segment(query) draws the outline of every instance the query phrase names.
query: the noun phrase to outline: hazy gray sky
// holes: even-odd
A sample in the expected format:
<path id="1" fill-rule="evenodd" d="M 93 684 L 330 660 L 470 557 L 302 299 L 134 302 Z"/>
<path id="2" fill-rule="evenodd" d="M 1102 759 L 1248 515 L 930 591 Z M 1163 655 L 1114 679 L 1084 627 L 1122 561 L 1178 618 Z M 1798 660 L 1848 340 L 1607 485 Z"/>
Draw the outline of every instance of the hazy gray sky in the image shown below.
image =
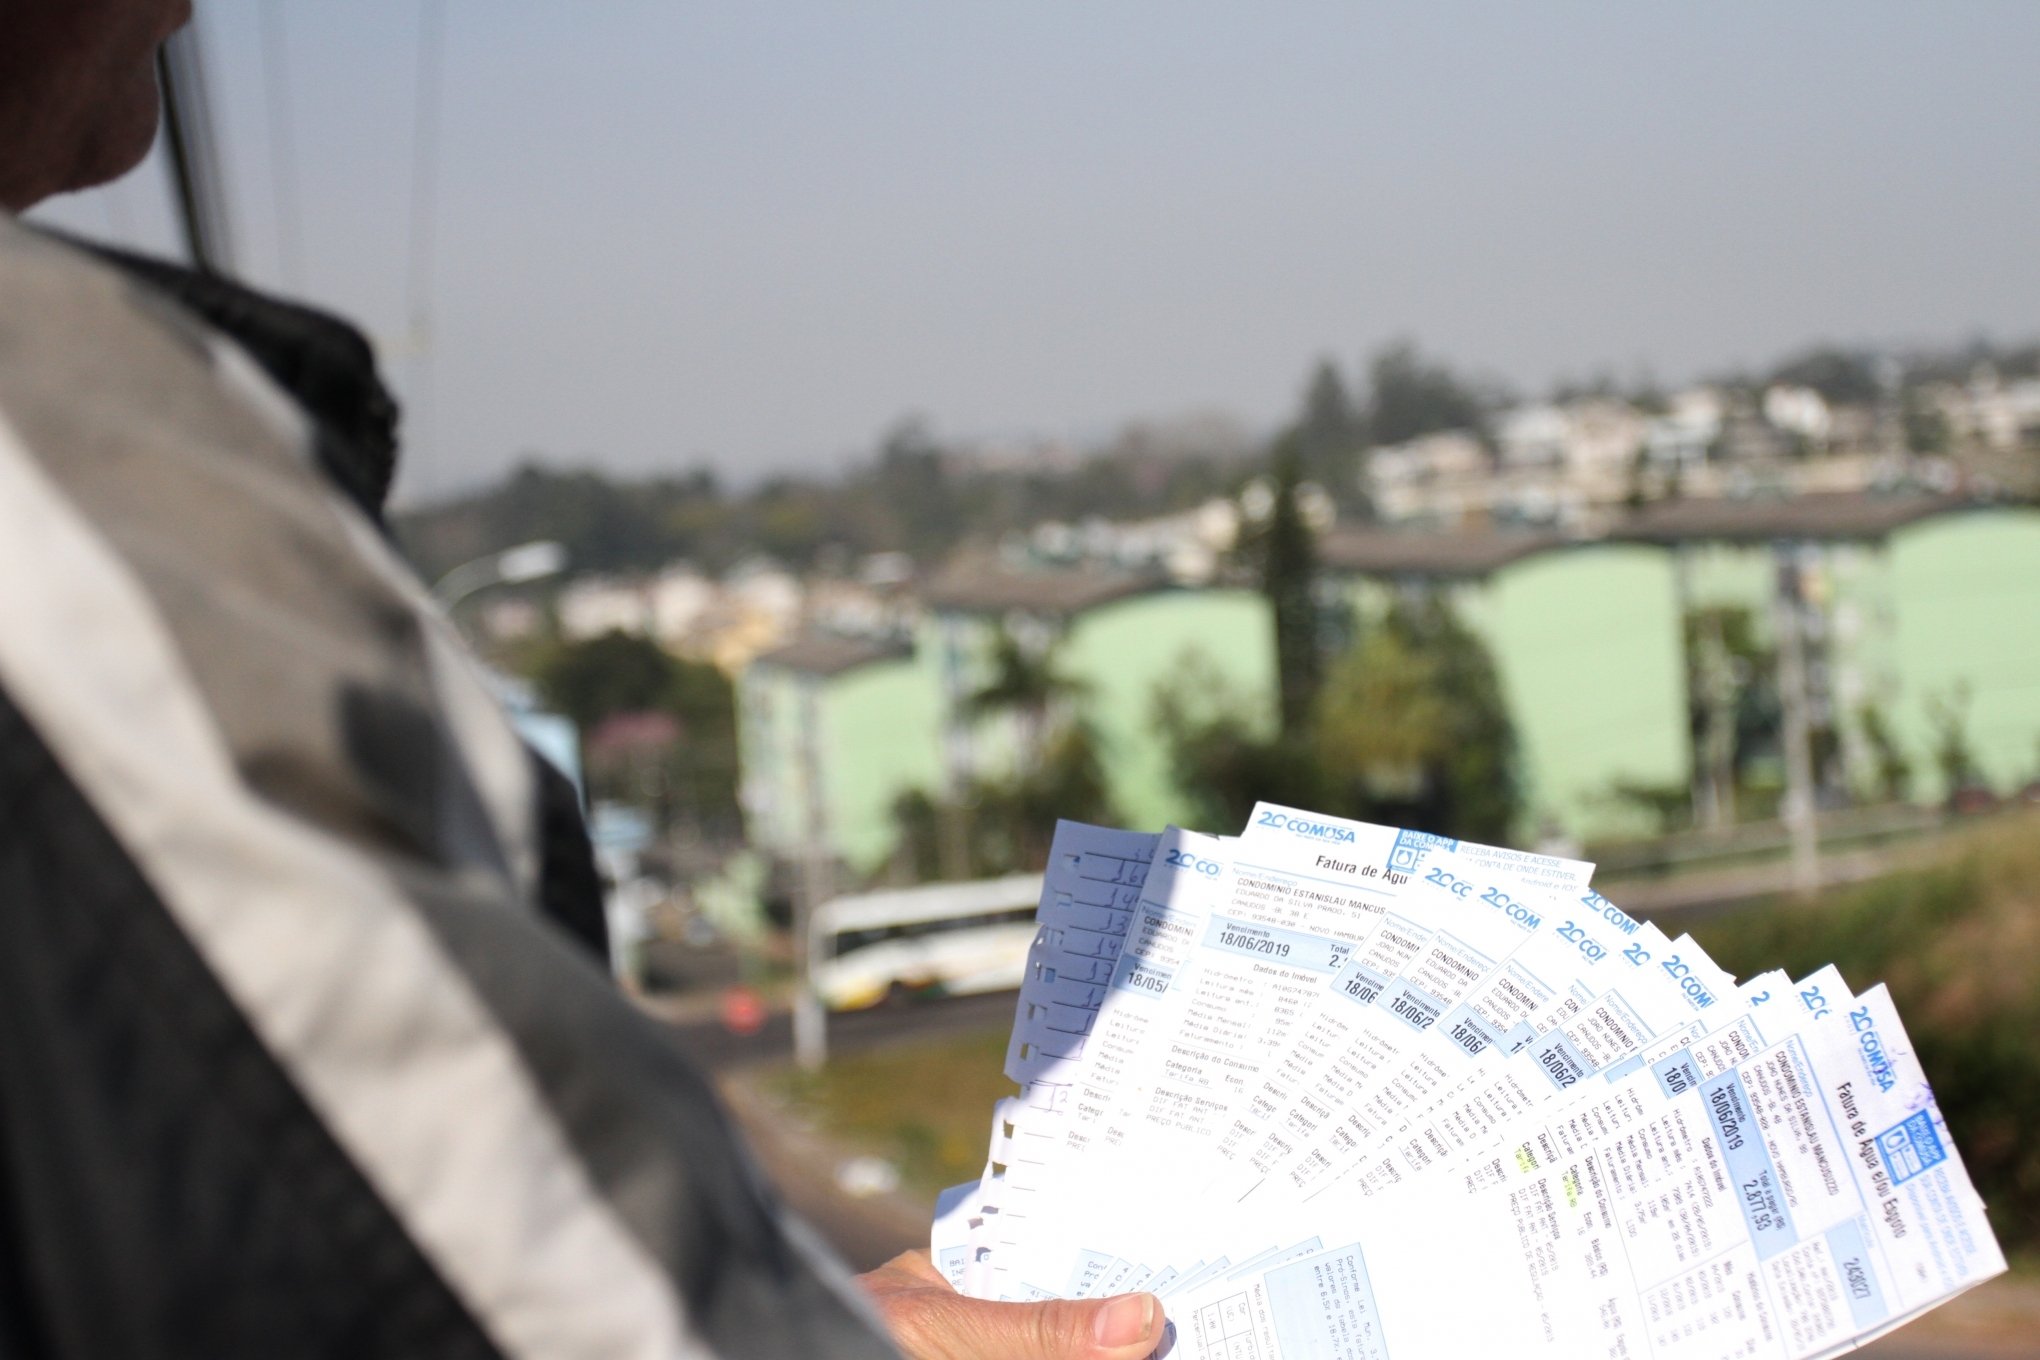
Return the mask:
<path id="1" fill-rule="evenodd" d="M 283 278 L 259 0 L 200 0 L 245 274 L 342 308 L 379 336 L 415 413 L 402 493 L 417 500 L 492 478 L 528 452 L 631 472 L 708 463 L 731 474 L 840 464 L 909 411 L 949 434 L 1103 436 L 1127 420 L 1216 408 L 1268 425 L 1289 411 L 1313 356 L 1329 352 L 1349 370 L 1386 338 L 1409 334 L 1450 361 L 1535 389 L 1560 376 L 1650 368 L 1666 380 L 1773 358 L 1805 342 L 2040 334 L 2040 3 L 1717 2 L 1713 3 L 1206 3 L 1202 0 L 601 0 L 448 0 L 428 364 L 405 345 L 420 0 L 279 0 L 303 270 Z M 169 245 L 157 171 L 47 213 L 82 230 Z"/>

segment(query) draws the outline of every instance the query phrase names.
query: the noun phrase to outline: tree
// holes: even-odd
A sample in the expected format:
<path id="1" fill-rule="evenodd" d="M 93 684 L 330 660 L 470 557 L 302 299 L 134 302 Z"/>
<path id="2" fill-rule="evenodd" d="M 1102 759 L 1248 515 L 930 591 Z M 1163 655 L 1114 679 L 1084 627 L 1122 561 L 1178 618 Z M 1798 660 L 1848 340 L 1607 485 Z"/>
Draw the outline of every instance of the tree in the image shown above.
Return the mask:
<path id="1" fill-rule="evenodd" d="M 540 663 L 534 677 L 547 704 L 586 731 L 613 714 L 663 708 L 675 676 L 675 659 L 649 639 L 614 630 L 587 641 L 563 644 Z"/>
<path id="2" fill-rule="evenodd" d="M 1412 826 L 1470 839 L 1498 842 L 1507 839 L 1520 808 L 1516 740 L 1491 655 L 1440 596 L 1432 595 L 1394 605 L 1331 670 L 1318 711 L 1314 744 L 1331 810 L 1349 810 L 1390 824 Z"/>
<path id="3" fill-rule="evenodd" d="M 881 441 L 866 500 L 892 523 L 887 538 L 909 552 L 925 553 L 951 543 L 962 515 L 956 487 L 946 465 L 946 455 L 923 420 L 909 417 L 895 425 Z"/>
<path id="4" fill-rule="evenodd" d="M 1058 817 L 1106 825 L 1120 820 L 1109 798 L 1104 762 L 1090 725 L 1072 719 L 1052 734 L 1034 764 L 1005 776 L 972 780 L 952 801 L 942 801 L 919 789 L 908 790 L 893 801 L 892 818 L 897 833 L 894 864 L 915 882 L 951 877 L 971 878 L 1040 869 L 1044 865 Z"/>
<path id="5" fill-rule="evenodd" d="M 742 774 L 738 745 L 735 688 L 728 675 L 712 664 L 675 657 L 662 708 L 678 717 L 684 735 L 668 775 L 677 817 L 712 837 L 738 835 L 742 829 L 738 794 Z"/>
<path id="6" fill-rule="evenodd" d="M 1694 769 L 1694 820 L 1702 826 L 1725 827 L 1736 820 L 1739 722 L 1738 716 L 1741 688 L 1755 671 L 1751 659 L 1732 650 L 1729 639 L 1729 611 L 1717 606 L 1690 610 L 1683 621 L 1688 703 L 1688 722 Z M 1748 609 L 1735 610 L 1737 641 L 1750 645 Z"/>
<path id="7" fill-rule="evenodd" d="M 1878 793 L 1887 802 L 1904 802 L 1910 791 L 1913 772 L 1912 762 L 1906 757 L 1882 710 L 1874 703 L 1866 702 L 1858 706 L 1857 717 L 1863 737 L 1871 752 Z"/>
<path id="8" fill-rule="evenodd" d="M 1823 345 L 1809 350 L 1778 365 L 1773 371 L 1770 380 L 1775 383 L 1812 388 L 1831 404 L 1865 404 L 1876 400 L 1882 391 L 1874 356 L 1868 353 Z"/>
<path id="9" fill-rule="evenodd" d="M 1281 729 L 1286 735 L 1298 736 L 1307 728 L 1321 679 L 1318 613 L 1316 603 L 1316 552 L 1312 532 L 1303 517 L 1298 497 L 1302 458 L 1294 433 L 1279 441 L 1273 453 L 1274 495 L 1268 521 L 1253 544 L 1258 552 L 1262 589 L 1270 603 L 1274 627 Z"/>
<path id="10" fill-rule="evenodd" d="M 651 780 L 659 790 L 654 807 L 663 822 L 689 825 L 709 837 L 735 833 L 738 821 L 737 787 L 739 779 L 734 690 L 728 678 L 714 666 L 673 657 L 651 640 L 613 630 L 588 641 L 563 644 L 537 665 L 534 678 L 547 705 L 571 718 L 586 736 L 617 715 L 651 712 L 669 715 L 679 723 L 679 740 L 659 758 Z M 640 769 L 628 788 L 607 780 L 592 764 L 588 773 L 598 795 L 642 799 L 646 772 Z"/>
<path id="11" fill-rule="evenodd" d="M 1398 341 L 1377 352 L 1369 368 L 1370 391 L 1367 415 L 1368 434 L 1375 445 L 1396 445 L 1425 434 L 1449 430 L 1485 431 L 1485 403 L 1474 389 L 1460 381 L 1446 366 L 1426 361 L 1411 341 Z"/>
<path id="12" fill-rule="evenodd" d="M 1486 841 L 1506 840 L 1519 811 L 1515 737 L 1490 655 L 1442 601 L 1435 599 L 1396 606 L 1333 666 L 1308 725 L 1285 731 L 1262 719 L 1254 705 L 1193 664 L 1182 665 L 1177 679 L 1157 690 L 1154 715 L 1176 786 L 1208 826 L 1242 826 L 1260 799 Z"/>
<path id="13" fill-rule="evenodd" d="M 1000 814 L 1011 850 L 1010 870 L 1033 869 L 1045 864 L 1053 829 L 1058 817 L 1105 825 L 1119 820 L 1109 795 L 1104 763 L 1095 732 L 1088 723 L 1073 719 L 1062 724 L 1048 739 L 1034 767 L 1020 777 L 980 791 L 980 806 Z"/>
<path id="14" fill-rule="evenodd" d="M 1154 699 L 1154 727 L 1167 753 L 1172 783 L 1191 805 L 1195 822 L 1212 827 L 1245 826 L 1257 801 L 1265 800 L 1316 810 L 1337 811 L 1324 806 L 1318 760 L 1306 735 L 1284 736 L 1260 705 L 1233 690 L 1193 653 L 1181 659 L 1172 680 L 1157 687 Z"/>
<path id="15" fill-rule="evenodd" d="M 1923 456 L 1946 454 L 1952 442 L 1949 423 L 1942 409 L 1922 390 L 1916 387 L 1907 390 L 1903 402 L 1901 415 L 1905 444 L 1909 452 Z"/>
<path id="16" fill-rule="evenodd" d="M 1059 673 L 1054 663 L 1052 647 L 1035 650 L 1025 647 L 1010 630 L 1001 628 L 993 641 L 993 677 L 964 700 L 965 714 L 977 720 L 1002 714 L 1012 716 L 1018 728 L 1021 767 L 1025 771 L 1039 763 L 1057 710 L 1081 691 L 1081 686 Z"/>
<path id="17" fill-rule="evenodd" d="M 1941 775 L 1944 797 L 1952 801 L 1957 795 L 1982 787 L 1984 782 L 1968 730 L 1968 712 L 1973 691 L 1966 681 L 1956 681 L 1946 695 L 1936 693 L 1926 697 L 1927 721 L 1933 733 L 1933 759 Z"/>
<path id="18" fill-rule="evenodd" d="M 1044 865 L 1057 818 L 1103 823 L 1117 821 L 1095 732 L 1072 707 L 1084 686 L 1062 675 L 1055 665 L 1053 648 L 1031 649 L 1003 628 L 994 639 L 992 678 L 963 701 L 963 713 L 976 720 L 1007 715 L 1017 723 L 1018 749 L 1015 767 L 1005 775 L 973 778 L 947 802 L 913 789 L 894 801 L 891 813 L 898 836 L 894 862 L 916 878 L 970 877 L 1037 869 Z"/>
<path id="19" fill-rule="evenodd" d="M 1320 359 L 1306 387 L 1301 410 L 1291 431 L 1304 476 L 1327 488 L 1336 503 L 1349 508 L 1365 509 L 1367 502 L 1362 480 L 1366 426 L 1335 365 L 1328 359 Z"/>

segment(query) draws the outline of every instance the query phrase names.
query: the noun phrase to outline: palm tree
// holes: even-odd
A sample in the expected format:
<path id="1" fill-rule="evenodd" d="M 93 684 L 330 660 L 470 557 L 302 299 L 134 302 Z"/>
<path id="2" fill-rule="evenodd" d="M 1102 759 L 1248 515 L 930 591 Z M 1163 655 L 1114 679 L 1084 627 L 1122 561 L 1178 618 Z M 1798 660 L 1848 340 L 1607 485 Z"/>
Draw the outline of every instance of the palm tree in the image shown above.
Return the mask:
<path id="1" fill-rule="evenodd" d="M 979 720 L 1001 714 L 1011 714 L 1018 730 L 1018 764 L 1023 774 L 1036 769 L 1041 759 L 1053 720 L 1068 702 L 1083 693 L 1084 685 L 1061 674 L 1054 665 L 1053 648 L 1030 649 L 1022 645 L 1009 629 L 1001 628 L 994 642 L 992 679 L 964 699 L 964 710 L 971 718 Z"/>

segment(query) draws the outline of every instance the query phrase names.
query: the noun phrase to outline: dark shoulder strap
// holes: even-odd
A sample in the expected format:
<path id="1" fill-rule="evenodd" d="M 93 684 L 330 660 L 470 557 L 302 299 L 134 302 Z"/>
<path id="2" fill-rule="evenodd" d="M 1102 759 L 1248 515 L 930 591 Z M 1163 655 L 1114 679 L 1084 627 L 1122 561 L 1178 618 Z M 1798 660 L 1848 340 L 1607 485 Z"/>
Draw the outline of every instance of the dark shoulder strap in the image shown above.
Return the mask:
<path id="1" fill-rule="evenodd" d="M 358 329 L 328 312 L 263 294 L 227 278 L 121 250 L 85 242 L 74 242 L 122 273 L 166 295 L 239 344 L 272 379 L 296 400 L 312 423 L 316 460 L 334 483 L 376 523 L 383 523 L 383 509 L 395 470 L 399 408 L 378 373 L 371 345 Z"/>
<path id="2" fill-rule="evenodd" d="M 533 752 L 531 759 L 535 772 L 540 863 L 539 890 L 540 907 L 553 922 L 606 962 L 610 953 L 601 882 L 573 783 L 547 759 Z"/>

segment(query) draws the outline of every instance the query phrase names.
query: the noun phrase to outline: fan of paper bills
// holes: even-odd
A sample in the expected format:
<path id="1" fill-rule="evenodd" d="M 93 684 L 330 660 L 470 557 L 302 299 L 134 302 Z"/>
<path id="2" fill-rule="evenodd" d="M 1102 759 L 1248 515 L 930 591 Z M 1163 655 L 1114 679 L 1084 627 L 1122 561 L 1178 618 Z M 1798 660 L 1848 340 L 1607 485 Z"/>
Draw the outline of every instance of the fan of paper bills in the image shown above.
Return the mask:
<path id="1" fill-rule="evenodd" d="M 1737 983 L 1688 937 L 1670 938 L 1587 888 L 1591 865 L 1261 805 L 1238 838 L 1058 825 L 1005 1071 L 1022 1089 L 996 1108 L 985 1177 L 944 1194 L 931 1244 L 940 1267 L 964 1293 L 1007 1300 L 1155 1292 L 1173 1324 L 1163 1352 L 1180 1360 L 1459 1360 L 1463 1357 L 1804 1357 L 1844 1350 L 2003 1270 L 2003 1259 L 1885 988 L 1853 993 L 1832 966 L 1797 981 L 1775 971 Z"/>

